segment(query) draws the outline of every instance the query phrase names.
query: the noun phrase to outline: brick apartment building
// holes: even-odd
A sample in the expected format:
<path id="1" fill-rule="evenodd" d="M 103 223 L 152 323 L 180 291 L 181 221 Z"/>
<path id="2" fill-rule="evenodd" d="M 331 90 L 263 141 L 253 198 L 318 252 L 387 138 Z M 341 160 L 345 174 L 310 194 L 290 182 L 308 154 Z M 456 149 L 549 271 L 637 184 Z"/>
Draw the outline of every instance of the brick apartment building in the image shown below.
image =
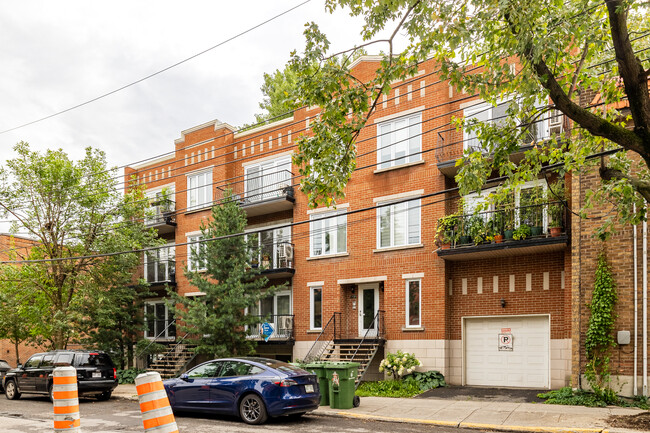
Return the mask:
<path id="1" fill-rule="evenodd" d="M 582 347 L 587 320 L 586 309 L 600 244 L 590 236 L 598 220 L 582 221 L 563 212 L 560 235 L 550 236 L 550 204 L 525 205 L 534 191 L 544 196 L 546 181 L 534 182 L 516 192 L 510 216 L 516 227 L 523 223 L 527 208 L 537 214 L 541 233 L 522 240 L 440 247 L 436 234 L 437 219 L 453 212 L 469 214 L 482 197 L 469 195 L 460 209 L 455 192 L 439 193 L 455 186 L 456 161 L 467 146 L 481 146 L 475 137 L 449 126 L 453 116 L 474 116 L 487 122 L 503 113 L 504 106 L 492 107 L 440 81 L 431 62 L 422 64 L 416 77 L 394 85 L 390 95 L 384 96 L 357 141 L 357 167 L 337 208 L 309 208 L 299 185 L 298 169 L 290 160 L 300 134 L 309 134 L 310 121 L 319 113 L 316 107 L 298 109 L 290 118 L 241 132 L 217 119 L 183 131 L 169 154 L 126 168 L 126 177 L 146 186 L 158 216 L 148 221 L 168 243 L 168 247 L 146 256 L 143 270 L 157 296 L 147 301 L 146 310 L 157 318 L 147 324 L 146 337 L 171 344 L 180 339 L 164 301 L 164 284 L 170 284 L 184 296 L 200 296 L 184 277 L 182 268 L 198 266 L 188 259 L 191 246 L 181 244 L 199 239 L 199 226 L 226 187 L 233 188 L 248 215 L 248 230 L 265 230 L 259 237 L 262 250 L 259 262 L 269 266 L 265 274 L 274 281 L 288 281 L 288 289 L 262 302 L 251 314 L 263 314 L 274 325 L 275 333 L 267 343 L 258 338 L 258 354 L 285 360 L 305 358 L 317 339 L 333 338 L 350 343 L 364 337 L 379 337 L 383 343 L 367 373 L 372 375 L 384 353 L 400 350 L 415 353 L 426 369 L 440 370 L 450 384 L 539 388 L 555 388 L 578 383 L 584 362 Z M 608 251 L 620 289 L 619 330 L 634 330 L 632 228 L 626 227 L 609 243 Z M 631 344 L 615 348 L 614 367 L 625 383 L 624 392 L 632 392 L 634 362 Z M 570 204 L 583 202 L 585 188 L 598 179 L 582 175 L 565 178 Z M 552 115 L 538 122 L 533 138 L 544 139 L 560 130 L 563 118 Z M 366 55 L 351 66 L 357 78 L 368 78 L 378 67 L 378 58 Z M 500 211 L 481 213 L 484 223 Z M 631 337 L 641 344 L 641 327 Z M 641 234 L 636 244 L 641 258 Z M 642 280 L 640 261 L 636 273 Z"/>

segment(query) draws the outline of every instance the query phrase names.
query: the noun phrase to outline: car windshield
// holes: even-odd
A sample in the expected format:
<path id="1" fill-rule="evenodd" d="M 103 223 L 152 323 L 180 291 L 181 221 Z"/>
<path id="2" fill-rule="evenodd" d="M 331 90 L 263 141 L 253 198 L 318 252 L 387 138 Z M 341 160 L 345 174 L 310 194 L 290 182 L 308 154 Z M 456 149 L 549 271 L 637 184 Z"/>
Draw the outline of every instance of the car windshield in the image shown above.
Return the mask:
<path id="1" fill-rule="evenodd" d="M 262 359 L 264 360 L 258 359 L 260 360 L 254 360 L 257 362 L 271 368 L 285 372 L 298 372 L 302 371 L 302 369 L 293 365 L 281 361 L 269 359 Z"/>
<path id="2" fill-rule="evenodd" d="M 80 367 L 103 367 L 105 366 L 110 367 L 114 367 L 108 355 L 101 353 L 81 353 L 74 356 L 79 360 L 78 365 Z"/>

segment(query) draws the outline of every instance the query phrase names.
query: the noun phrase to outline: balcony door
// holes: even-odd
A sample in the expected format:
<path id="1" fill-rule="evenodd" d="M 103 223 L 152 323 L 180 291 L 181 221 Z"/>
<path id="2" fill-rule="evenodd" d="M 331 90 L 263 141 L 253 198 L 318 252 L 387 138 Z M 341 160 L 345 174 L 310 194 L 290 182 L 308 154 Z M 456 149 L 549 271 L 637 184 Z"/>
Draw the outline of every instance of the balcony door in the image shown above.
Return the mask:
<path id="1" fill-rule="evenodd" d="M 373 283 L 369 284 L 360 284 L 359 287 L 359 311 L 358 309 L 359 321 L 358 328 L 360 337 L 367 336 L 372 337 L 377 336 L 378 327 L 375 318 L 379 309 L 379 287 L 378 283 Z"/>
<path id="2" fill-rule="evenodd" d="M 249 310 L 249 314 L 261 316 L 262 320 L 271 324 L 274 328 L 274 332 L 271 338 L 279 338 L 283 339 L 290 338 L 293 328 L 293 316 L 291 313 L 291 290 L 285 290 L 276 293 L 274 296 L 270 296 L 262 299 L 254 306 Z M 252 336 L 259 336 L 259 326 L 256 326 L 248 332 Z"/>
<path id="3" fill-rule="evenodd" d="M 264 200 L 281 196 L 282 190 L 286 187 L 291 185 L 291 161 L 289 156 L 246 167 L 245 182 L 246 189 L 245 193 L 246 201 L 250 203 Z"/>
<path id="4" fill-rule="evenodd" d="M 145 330 L 144 337 L 150 339 L 165 340 L 174 339 L 176 335 L 176 328 L 174 318 L 172 313 L 168 308 L 164 300 L 148 302 L 145 303 Z"/>

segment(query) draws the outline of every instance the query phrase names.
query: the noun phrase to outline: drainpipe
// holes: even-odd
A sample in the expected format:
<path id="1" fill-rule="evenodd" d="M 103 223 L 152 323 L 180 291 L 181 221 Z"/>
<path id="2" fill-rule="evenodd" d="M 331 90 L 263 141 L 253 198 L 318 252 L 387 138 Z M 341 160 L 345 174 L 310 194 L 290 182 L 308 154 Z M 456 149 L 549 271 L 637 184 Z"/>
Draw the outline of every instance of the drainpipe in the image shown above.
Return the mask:
<path id="1" fill-rule="evenodd" d="M 647 219 L 643 223 L 643 248 L 642 257 L 643 263 L 642 267 L 643 271 L 643 282 L 642 305 L 642 340 L 643 344 L 642 351 L 643 362 L 642 391 L 642 396 L 648 396 L 648 376 L 647 372 L 648 366 L 648 355 L 647 351 L 648 337 L 648 313 L 647 309 L 648 281 L 648 269 L 647 262 L 648 258 L 647 245 L 648 230 L 647 223 Z"/>
<path id="2" fill-rule="evenodd" d="M 638 393 L 638 339 L 638 263 L 637 240 L 637 225 L 633 225 L 633 257 L 634 279 L 634 343 L 633 376 L 633 395 L 637 397 Z M 636 214 L 636 207 L 634 204 L 634 214 Z"/>

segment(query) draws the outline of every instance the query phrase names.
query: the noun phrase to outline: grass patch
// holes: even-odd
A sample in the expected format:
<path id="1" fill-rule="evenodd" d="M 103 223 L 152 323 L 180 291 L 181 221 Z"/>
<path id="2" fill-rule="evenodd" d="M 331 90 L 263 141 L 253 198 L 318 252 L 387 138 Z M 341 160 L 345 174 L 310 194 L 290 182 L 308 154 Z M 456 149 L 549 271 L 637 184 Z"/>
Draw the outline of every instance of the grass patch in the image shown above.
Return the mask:
<path id="1" fill-rule="evenodd" d="M 560 389 L 538 394 L 538 397 L 544 399 L 546 404 L 574 405 L 592 407 L 605 407 L 611 404 L 599 398 L 593 393 L 582 390 L 574 390 L 570 387 L 565 387 Z M 621 397 L 617 397 L 615 404 L 622 407 L 637 407 L 646 410 L 650 408 L 647 398 L 642 398 L 629 399 Z"/>
<path id="2" fill-rule="evenodd" d="M 419 394 L 422 392 L 418 383 L 414 380 L 388 380 L 386 381 L 366 382 L 362 382 L 356 390 L 356 395 L 362 397 L 371 396 L 380 397 L 409 398 Z"/>

